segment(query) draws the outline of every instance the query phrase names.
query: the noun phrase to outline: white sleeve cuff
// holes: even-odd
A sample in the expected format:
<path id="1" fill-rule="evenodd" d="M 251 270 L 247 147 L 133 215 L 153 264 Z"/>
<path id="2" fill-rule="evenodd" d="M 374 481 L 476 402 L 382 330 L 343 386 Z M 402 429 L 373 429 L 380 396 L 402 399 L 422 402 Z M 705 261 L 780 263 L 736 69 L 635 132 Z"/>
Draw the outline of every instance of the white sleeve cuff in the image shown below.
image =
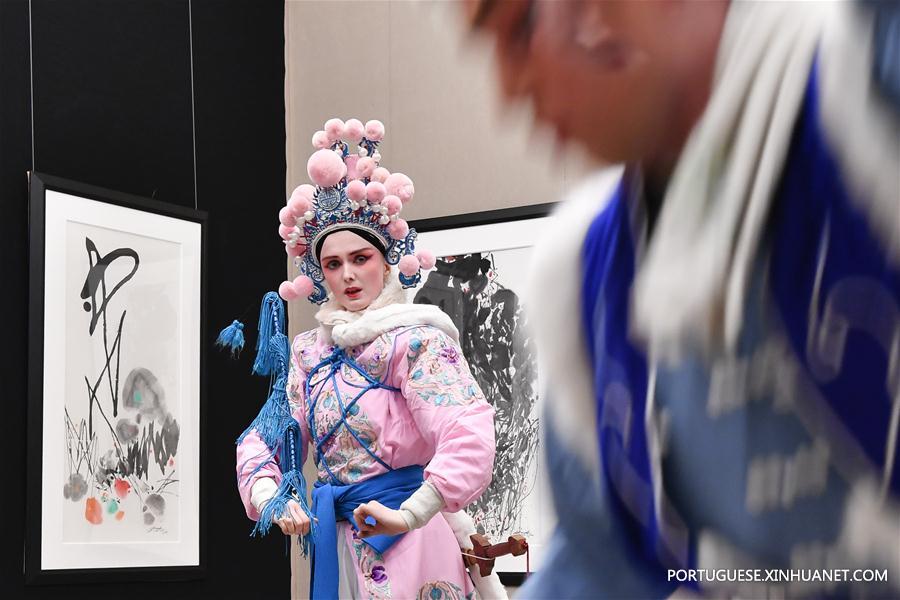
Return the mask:
<path id="1" fill-rule="evenodd" d="M 439 491 L 429 481 L 424 481 L 420 487 L 405 501 L 401 504 L 399 511 L 410 530 L 421 528 L 436 514 L 444 507 L 444 501 Z"/>
<path id="2" fill-rule="evenodd" d="M 276 495 L 278 487 L 274 479 L 267 477 L 263 477 L 254 482 L 251 488 L 251 494 L 250 499 L 251 503 L 257 511 L 261 511 L 264 504 Z"/>

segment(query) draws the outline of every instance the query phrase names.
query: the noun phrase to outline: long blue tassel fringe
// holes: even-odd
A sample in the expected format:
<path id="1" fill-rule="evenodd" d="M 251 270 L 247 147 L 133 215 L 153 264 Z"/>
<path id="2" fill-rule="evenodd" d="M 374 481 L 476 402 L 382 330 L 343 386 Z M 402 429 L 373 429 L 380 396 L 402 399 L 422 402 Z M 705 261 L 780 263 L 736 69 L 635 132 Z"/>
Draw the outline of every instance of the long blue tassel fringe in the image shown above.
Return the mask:
<path id="1" fill-rule="evenodd" d="M 252 370 L 255 374 L 264 375 L 270 375 L 278 364 L 269 357 L 268 346 L 274 335 L 279 333 L 284 335 L 285 331 L 284 304 L 276 292 L 268 292 L 264 297 L 261 305 L 258 328 L 259 332 L 256 346 L 257 354 Z"/>
<path id="2" fill-rule="evenodd" d="M 251 431 L 256 430 L 259 435 L 269 448 L 275 449 L 278 445 L 285 430 L 293 419 L 291 415 L 291 410 L 287 401 L 286 389 L 286 378 L 279 377 L 271 388 L 267 399 L 257 416 L 238 438 L 236 443 L 240 444 Z"/>
<path id="3" fill-rule="evenodd" d="M 253 373 L 270 376 L 270 387 L 267 399 L 257 416 L 247 429 L 239 437 L 236 443 L 240 444 L 251 431 L 255 430 L 271 451 L 273 459 L 277 456 L 278 463 L 283 476 L 276 495 L 264 505 L 259 519 L 251 532 L 251 536 L 264 535 L 271 529 L 273 521 L 284 515 L 289 500 L 295 500 L 310 519 L 311 526 L 309 533 L 300 539 L 301 550 L 305 557 L 314 541 L 317 527 L 307 500 L 306 483 L 302 473 L 302 451 L 299 425 L 292 415 L 286 391 L 290 349 L 285 330 L 286 323 L 284 305 L 277 293 L 269 292 L 264 297 L 261 305 L 258 327 L 259 331 Z M 251 473 L 251 477 L 272 459 L 263 462 Z"/>
<path id="4" fill-rule="evenodd" d="M 286 468 L 290 464 L 290 470 L 283 471 L 283 477 L 275 496 L 265 504 L 251 536 L 266 534 L 272 526 L 273 522 L 287 513 L 287 503 L 291 500 L 295 500 L 310 519 L 310 528 L 307 534 L 300 537 L 301 552 L 305 557 L 308 553 L 310 546 L 316 538 L 318 526 L 307 501 L 305 480 L 301 470 L 301 457 L 299 448 L 300 438 L 299 427 L 294 421 L 286 431 L 281 446 L 282 450 L 279 462 L 285 463 Z"/>

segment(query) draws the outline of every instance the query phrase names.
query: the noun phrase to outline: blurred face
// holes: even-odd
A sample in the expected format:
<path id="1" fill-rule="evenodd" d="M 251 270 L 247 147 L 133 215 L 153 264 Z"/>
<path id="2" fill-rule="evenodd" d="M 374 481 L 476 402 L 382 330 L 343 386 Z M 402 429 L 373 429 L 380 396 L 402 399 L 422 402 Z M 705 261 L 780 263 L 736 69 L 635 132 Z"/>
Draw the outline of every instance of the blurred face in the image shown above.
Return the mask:
<path id="1" fill-rule="evenodd" d="M 335 299 L 345 310 L 354 311 L 365 310 L 381 293 L 385 284 L 385 278 L 389 269 L 382 254 L 376 247 L 353 232 L 344 230 L 334 233 L 328 236 L 323 243 L 320 256 L 320 261 L 327 284 Z"/>
<path id="2" fill-rule="evenodd" d="M 678 28 L 672 18 L 681 5 L 676 2 L 619 0 L 467 0 L 466 15 L 471 28 L 491 33 L 496 43 L 495 53 L 503 95 L 509 100 L 520 98 L 532 101 L 537 119 L 552 128 L 560 141 L 572 139 L 582 144 L 598 159 L 611 162 L 644 160 L 664 143 L 675 96 L 670 86 L 676 44 L 683 42 L 674 33 Z"/>

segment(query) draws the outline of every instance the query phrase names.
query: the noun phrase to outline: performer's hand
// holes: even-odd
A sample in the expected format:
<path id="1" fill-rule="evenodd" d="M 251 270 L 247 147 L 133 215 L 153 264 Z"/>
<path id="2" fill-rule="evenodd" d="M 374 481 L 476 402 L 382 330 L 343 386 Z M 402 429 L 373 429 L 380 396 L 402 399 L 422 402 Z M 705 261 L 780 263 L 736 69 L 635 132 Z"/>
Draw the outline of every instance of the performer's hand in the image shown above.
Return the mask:
<path id="1" fill-rule="evenodd" d="M 296 500 L 289 500 L 287 504 L 286 510 L 282 517 L 273 521 L 282 531 L 286 535 L 304 535 L 309 531 L 310 525 L 310 521 Z"/>
<path id="2" fill-rule="evenodd" d="M 395 535 L 407 532 L 408 528 L 406 523 L 399 511 L 391 509 L 374 500 L 357 507 L 354 511 L 353 516 L 358 528 L 358 537 L 363 538 L 375 535 Z M 368 517 L 374 518 L 376 524 L 370 525 L 364 521 Z"/>

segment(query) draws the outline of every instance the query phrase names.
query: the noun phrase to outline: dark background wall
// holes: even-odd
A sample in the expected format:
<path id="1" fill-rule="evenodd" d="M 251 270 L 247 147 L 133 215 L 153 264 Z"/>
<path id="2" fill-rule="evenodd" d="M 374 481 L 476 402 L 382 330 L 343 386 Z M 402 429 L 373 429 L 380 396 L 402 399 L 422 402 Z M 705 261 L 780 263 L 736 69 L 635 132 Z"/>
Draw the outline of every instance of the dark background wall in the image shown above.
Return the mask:
<path id="1" fill-rule="evenodd" d="M 205 579 L 186 582 L 71 585 L 63 587 L 25 586 L 22 568 L 26 478 L 38 473 L 26 473 L 27 225 L 27 170 L 32 170 L 208 211 L 208 325 L 210 337 L 284 278 L 285 258 L 273 236 L 277 210 L 283 204 L 285 179 L 283 76 L 283 2 L 265 0 L 63 0 L 0 0 L 0 265 L 2 269 L 2 358 L 0 370 L 2 485 L 0 489 L 0 588 L 5 598 L 268 598 L 289 596 L 289 570 L 283 539 L 248 540 L 249 526 L 234 486 L 234 440 L 261 406 L 267 382 L 249 375 L 249 362 L 231 363 L 207 343 L 205 469 L 206 498 L 201 507 L 206 516 Z M 245 319 L 249 326 L 256 322 L 252 310 Z"/>

